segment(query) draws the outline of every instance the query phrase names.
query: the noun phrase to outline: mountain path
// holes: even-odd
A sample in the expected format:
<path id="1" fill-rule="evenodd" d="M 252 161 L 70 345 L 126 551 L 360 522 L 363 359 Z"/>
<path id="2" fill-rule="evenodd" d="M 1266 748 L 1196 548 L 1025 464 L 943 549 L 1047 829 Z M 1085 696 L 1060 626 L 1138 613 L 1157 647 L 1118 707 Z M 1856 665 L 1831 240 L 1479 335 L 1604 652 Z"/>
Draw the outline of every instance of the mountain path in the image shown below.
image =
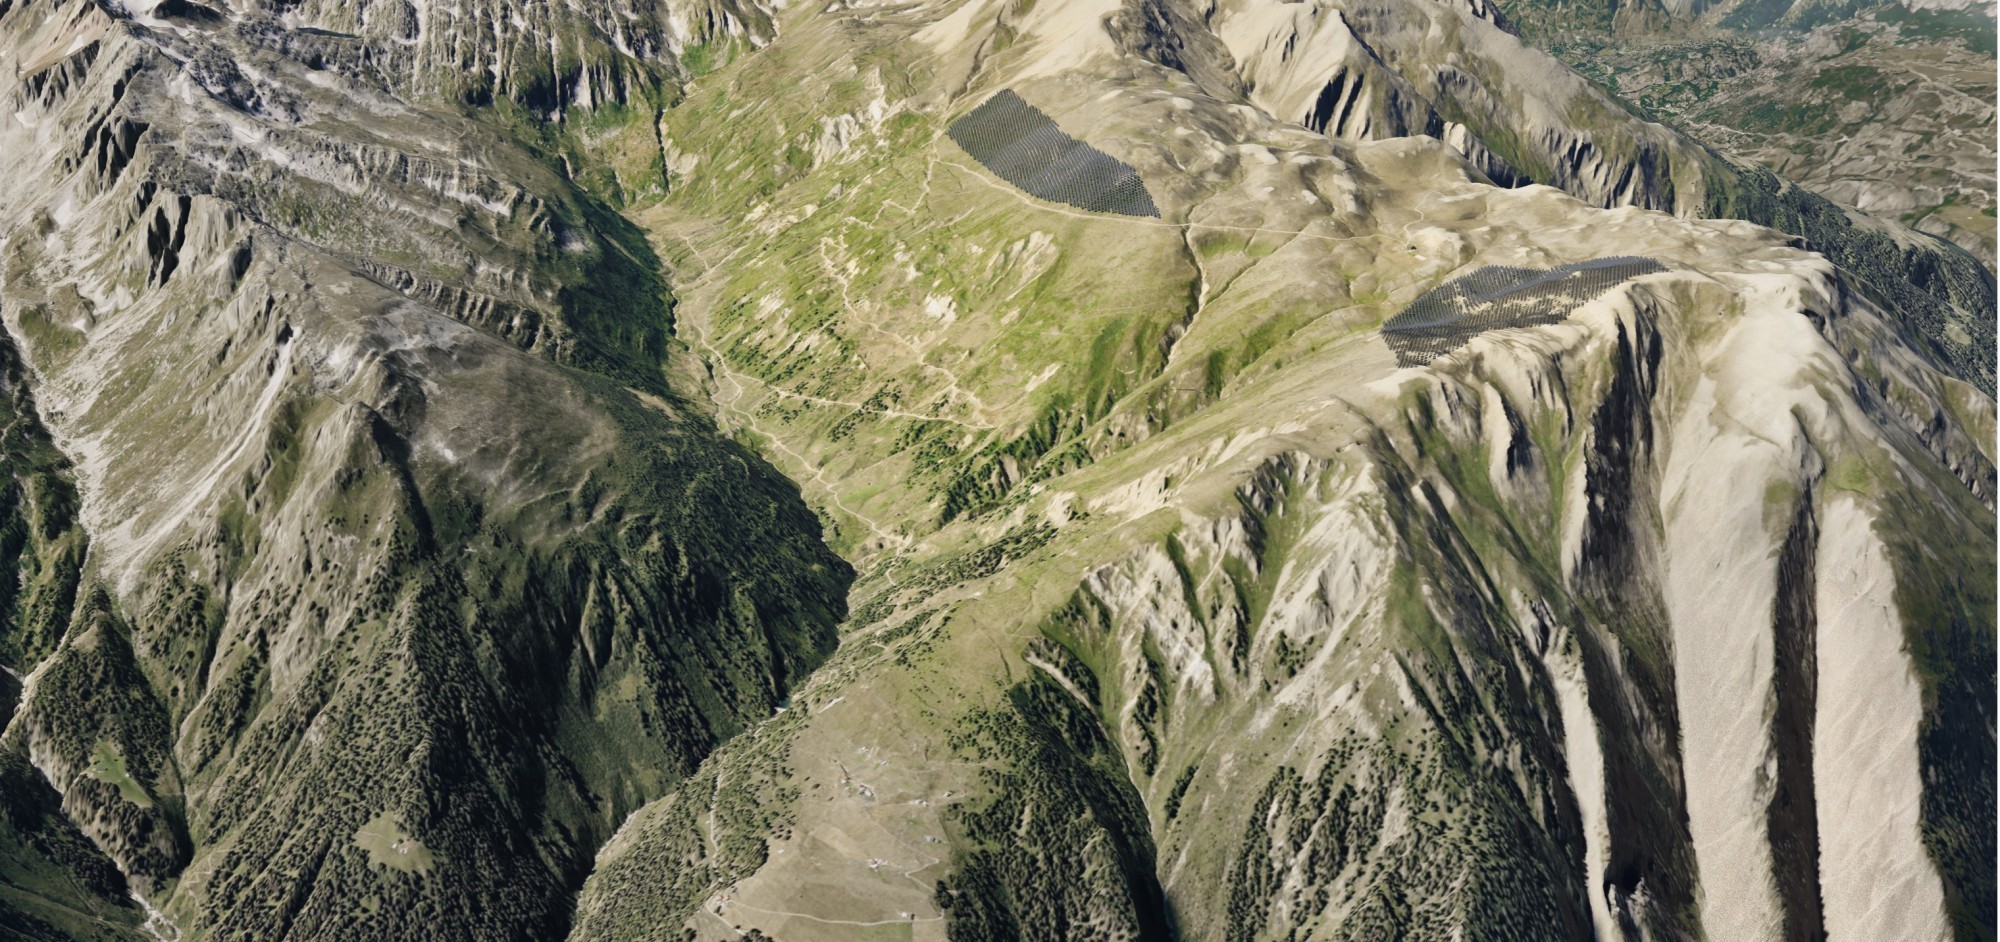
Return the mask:
<path id="1" fill-rule="evenodd" d="M 761 438 L 789 457 L 810 473 L 812 479 L 825 494 L 832 507 L 864 524 L 887 547 L 900 547 L 908 544 L 908 538 L 884 527 L 875 519 L 846 505 L 833 485 L 827 478 L 823 467 L 815 464 L 793 449 L 777 436 L 766 433 L 759 429 L 751 414 L 740 406 L 745 394 L 742 375 L 728 366 L 727 360 L 708 341 L 705 335 L 696 335 L 695 340 L 708 354 L 708 361 L 736 390 L 727 404 L 717 400 L 718 407 L 726 406 L 739 417 L 746 427 L 759 432 Z"/>

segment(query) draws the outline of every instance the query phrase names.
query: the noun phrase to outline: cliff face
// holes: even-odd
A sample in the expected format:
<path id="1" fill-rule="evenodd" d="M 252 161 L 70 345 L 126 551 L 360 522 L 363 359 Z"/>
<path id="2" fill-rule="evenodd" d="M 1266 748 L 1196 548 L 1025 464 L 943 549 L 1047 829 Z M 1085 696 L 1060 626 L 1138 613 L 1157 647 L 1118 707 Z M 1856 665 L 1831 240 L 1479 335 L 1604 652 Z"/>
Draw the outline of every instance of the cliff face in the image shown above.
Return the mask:
<path id="1" fill-rule="evenodd" d="M 1831 204 L 1642 120 L 1510 34 L 1493 5 L 1422 0 L 840 3 L 150 5 L 0 0 L 0 181 L 1 556 L 21 577 L 0 590 L 0 930 L 34 938 L 845 939 L 1948 938 L 1992 933 L 1994 493 L 1991 275 L 1939 241 Z M 1402 368 L 1377 328 L 1421 295 L 1486 266 L 1544 270 L 1610 255 L 1659 264 L 1550 323 L 1489 331 L 1424 367 Z M 1140 178 L 1159 217 L 1104 215 L 1035 200 L 957 149 L 946 128 L 1003 88 Z"/>
<path id="2" fill-rule="evenodd" d="M 765 716 L 833 647 L 849 569 L 821 545 L 814 517 L 768 465 L 727 440 L 666 381 L 669 297 L 643 240 L 533 148 L 442 105 L 427 79 L 460 70 L 441 28 L 407 47 L 381 7 L 341 8 L 356 36 L 306 9 L 213 11 L 182 3 L 138 11 L 59 2 L 10 4 L 0 15 L 0 62 L 17 75 L 4 128 L 4 317 L 14 411 L 9 552 L 24 572 L 5 621 L 7 666 L 22 676 L 2 745 L 40 770 L 74 823 L 159 915 L 160 931 L 198 938 L 535 937 L 561 931 L 596 844 L 734 731 Z M 563 94 L 572 118 L 614 105 L 618 74 L 671 74 L 665 18 L 653 33 L 606 32 L 620 64 L 576 73 L 598 90 Z M 533 105 L 538 64 L 517 58 L 496 66 L 495 86 Z M 494 11 L 503 29 L 526 29 L 519 15 Z"/>

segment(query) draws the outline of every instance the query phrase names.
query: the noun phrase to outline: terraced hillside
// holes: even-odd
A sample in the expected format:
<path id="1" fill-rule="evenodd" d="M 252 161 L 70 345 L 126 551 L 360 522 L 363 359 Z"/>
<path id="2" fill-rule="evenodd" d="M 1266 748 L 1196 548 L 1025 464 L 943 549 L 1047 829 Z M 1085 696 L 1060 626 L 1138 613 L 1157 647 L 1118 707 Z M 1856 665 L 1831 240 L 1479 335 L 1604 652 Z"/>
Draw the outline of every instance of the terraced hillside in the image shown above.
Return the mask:
<path id="1" fill-rule="evenodd" d="M 144 4 L 0 0 L 0 324 L 2 554 L 21 576 L 0 593 L 0 933 L 38 939 L 1074 940 L 1990 938 L 1994 930 L 1994 280 L 1969 254 L 1898 221 L 1857 213 L 1650 122 L 1503 28 L 1491 4 L 1423 0 L 752 3 Z M 952 129 L 1007 95 L 1036 109 L 1034 160 L 981 160 Z M 1448 295 L 1495 315 L 1406 363 L 1392 341 L 1398 314 Z"/>

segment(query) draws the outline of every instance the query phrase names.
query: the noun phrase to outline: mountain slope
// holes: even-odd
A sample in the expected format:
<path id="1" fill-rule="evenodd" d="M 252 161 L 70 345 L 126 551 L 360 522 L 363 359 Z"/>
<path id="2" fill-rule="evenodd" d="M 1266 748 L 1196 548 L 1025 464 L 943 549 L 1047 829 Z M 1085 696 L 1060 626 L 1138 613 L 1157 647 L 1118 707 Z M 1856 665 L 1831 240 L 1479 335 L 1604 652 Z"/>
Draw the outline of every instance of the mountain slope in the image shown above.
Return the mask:
<path id="1" fill-rule="evenodd" d="M 227 939 L 776 939 L 1983 938 L 1993 934 L 1993 276 L 1945 241 L 1841 207 L 1648 121 L 1503 30 L 1490 3 L 949 0 L 766 7 L 715 0 L 578 7 L 536 2 L 199 5 L 0 0 L 0 66 L 16 76 L 0 131 L 0 375 L 10 395 L 0 547 L 24 576 L 0 601 L 5 710 L 0 925 L 44 937 Z M 1590 299 L 1405 369 L 1378 329 L 1411 302 L 1490 269 L 1546 270 L 1614 255 L 1658 265 Z M 1005 89 L 1138 177 L 1159 217 L 1100 214 L 1035 199 L 957 148 L 950 124 Z"/>
<path id="2" fill-rule="evenodd" d="M 1305 938 L 1786 937 L 1977 937 L 1990 932 L 1989 780 L 1991 661 L 1992 404 L 1977 368 L 1923 340 L 1924 314 L 1881 307 L 1874 285 L 1756 226 L 1691 219 L 1759 179 L 1661 128 L 1639 124 L 1572 76 L 1567 100 L 1540 81 L 1560 70 L 1470 12 L 1426 4 L 1220 8 L 1209 16 L 1167 4 L 1050 7 L 979 3 L 792 10 L 770 46 L 694 84 L 663 130 L 685 160 L 668 199 L 639 217 L 682 272 L 681 324 L 713 365 L 715 401 L 808 488 L 864 571 L 845 645 L 778 718 L 719 750 L 683 788 L 638 814 L 601 853 L 571 938 L 874 938 Z M 1426 289 L 1485 264 L 1544 266 L 1613 254 L 1655 257 L 1668 268 L 1581 308 L 1563 326 L 1489 334 L 1428 369 L 1399 370 L 1372 328 Z M 1163 221 L 1079 214 L 1014 192 L 949 143 L 944 127 L 1003 87 L 1142 174 Z M 1886 224 L 1808 213 L 1789 222 L 1930 257 L 1964 256 Z M 1523 165 L 1578 190 L 1495 189 L 1486 178 Z M 1976 329 L 1991 282 L 1948 260 L 1967 280 L 1956 316 Z M 1550 137 L 1497 138 L 1504 116 L 1522 114 Z M 1418 85 L 1403 69 L 1488 61 Z M 1420 129 L 1455 142 L 1379 140 Z M 1347 144 L 1307 129 L 1358 129 Z"/>
<path id="3" fill-rule="evenodd" d="M 660 35 L 616 32 L 545 62 L 523 53 L 495 64 L 490 87 L 433 84 L 467 62 L 422 41 L 407 60 L 372 55 L 404 46 L 345 33 L 439 36 L 442 23 L 388 24 L 393 7 L 221 11 L 179 2 L 133 12 L 81 2 L 27 2 L 0 11 L 11 97 L 5 142 L 5 274 L 0 313 L 32 376 L 35 447 L 69 456 L 56 472 L 33 452 L 15 472 L 15 493 L 30 495 L 11 544 L 58 585 L 30 581 L 6 624 L 9 667 L 25 676 L 0 747 L 33 764 L 104 859 L 184 938 L 529 938 L 561 933 L 597 842 L 738 728 L 763 717 L 833 646 L 848 573 L 789 484 L 694 412 L 666 380 L 668 297 L 642 241 L 507 126 L 462 116 L 454 96 L 516 95 L 515 108 L 559 107 L 551 121 L 598 106 L 642 107 L 674 74 Z M 581 37 L 575 17 L 536 5 L 497 20 Z M 548 82 L 596 84 L 543 101 Z"/>

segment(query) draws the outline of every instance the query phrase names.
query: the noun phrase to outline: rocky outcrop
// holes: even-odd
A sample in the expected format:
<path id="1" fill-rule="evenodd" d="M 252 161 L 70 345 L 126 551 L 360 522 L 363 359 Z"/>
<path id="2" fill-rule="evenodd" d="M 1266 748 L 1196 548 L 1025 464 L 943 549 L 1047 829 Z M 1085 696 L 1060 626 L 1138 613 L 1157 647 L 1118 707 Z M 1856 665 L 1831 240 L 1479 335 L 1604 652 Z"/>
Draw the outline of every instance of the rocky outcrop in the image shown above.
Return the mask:
<path id="1" fill-rule="evenodd" d="M 253 2 L 234 6 L 226 19 L 241 37 L 271 47 L 286 58 L 389 90 L 405 100 L 442 100 L 481 104 L 504 100 L 541 118 L 560 120 L 570 111 L 587 112 L 608 106 L 650 107 L 672 93 L 680 56 L 697 47 L 735 43 L 762 45 L 773 37 L 771 10 L 757 3 L 716 0 L 572 7 L 538 0 L 507 0 L 463 6 L 373 0 L 361 3 Z M 137 21 L 171 31 L 185 22 L 217 27 L 225 18 L 190 12 L 207 9 L 194 3 L 132 5 Z M 224 58 L 207 58 L 204 78 L 249 81 Z"/>

